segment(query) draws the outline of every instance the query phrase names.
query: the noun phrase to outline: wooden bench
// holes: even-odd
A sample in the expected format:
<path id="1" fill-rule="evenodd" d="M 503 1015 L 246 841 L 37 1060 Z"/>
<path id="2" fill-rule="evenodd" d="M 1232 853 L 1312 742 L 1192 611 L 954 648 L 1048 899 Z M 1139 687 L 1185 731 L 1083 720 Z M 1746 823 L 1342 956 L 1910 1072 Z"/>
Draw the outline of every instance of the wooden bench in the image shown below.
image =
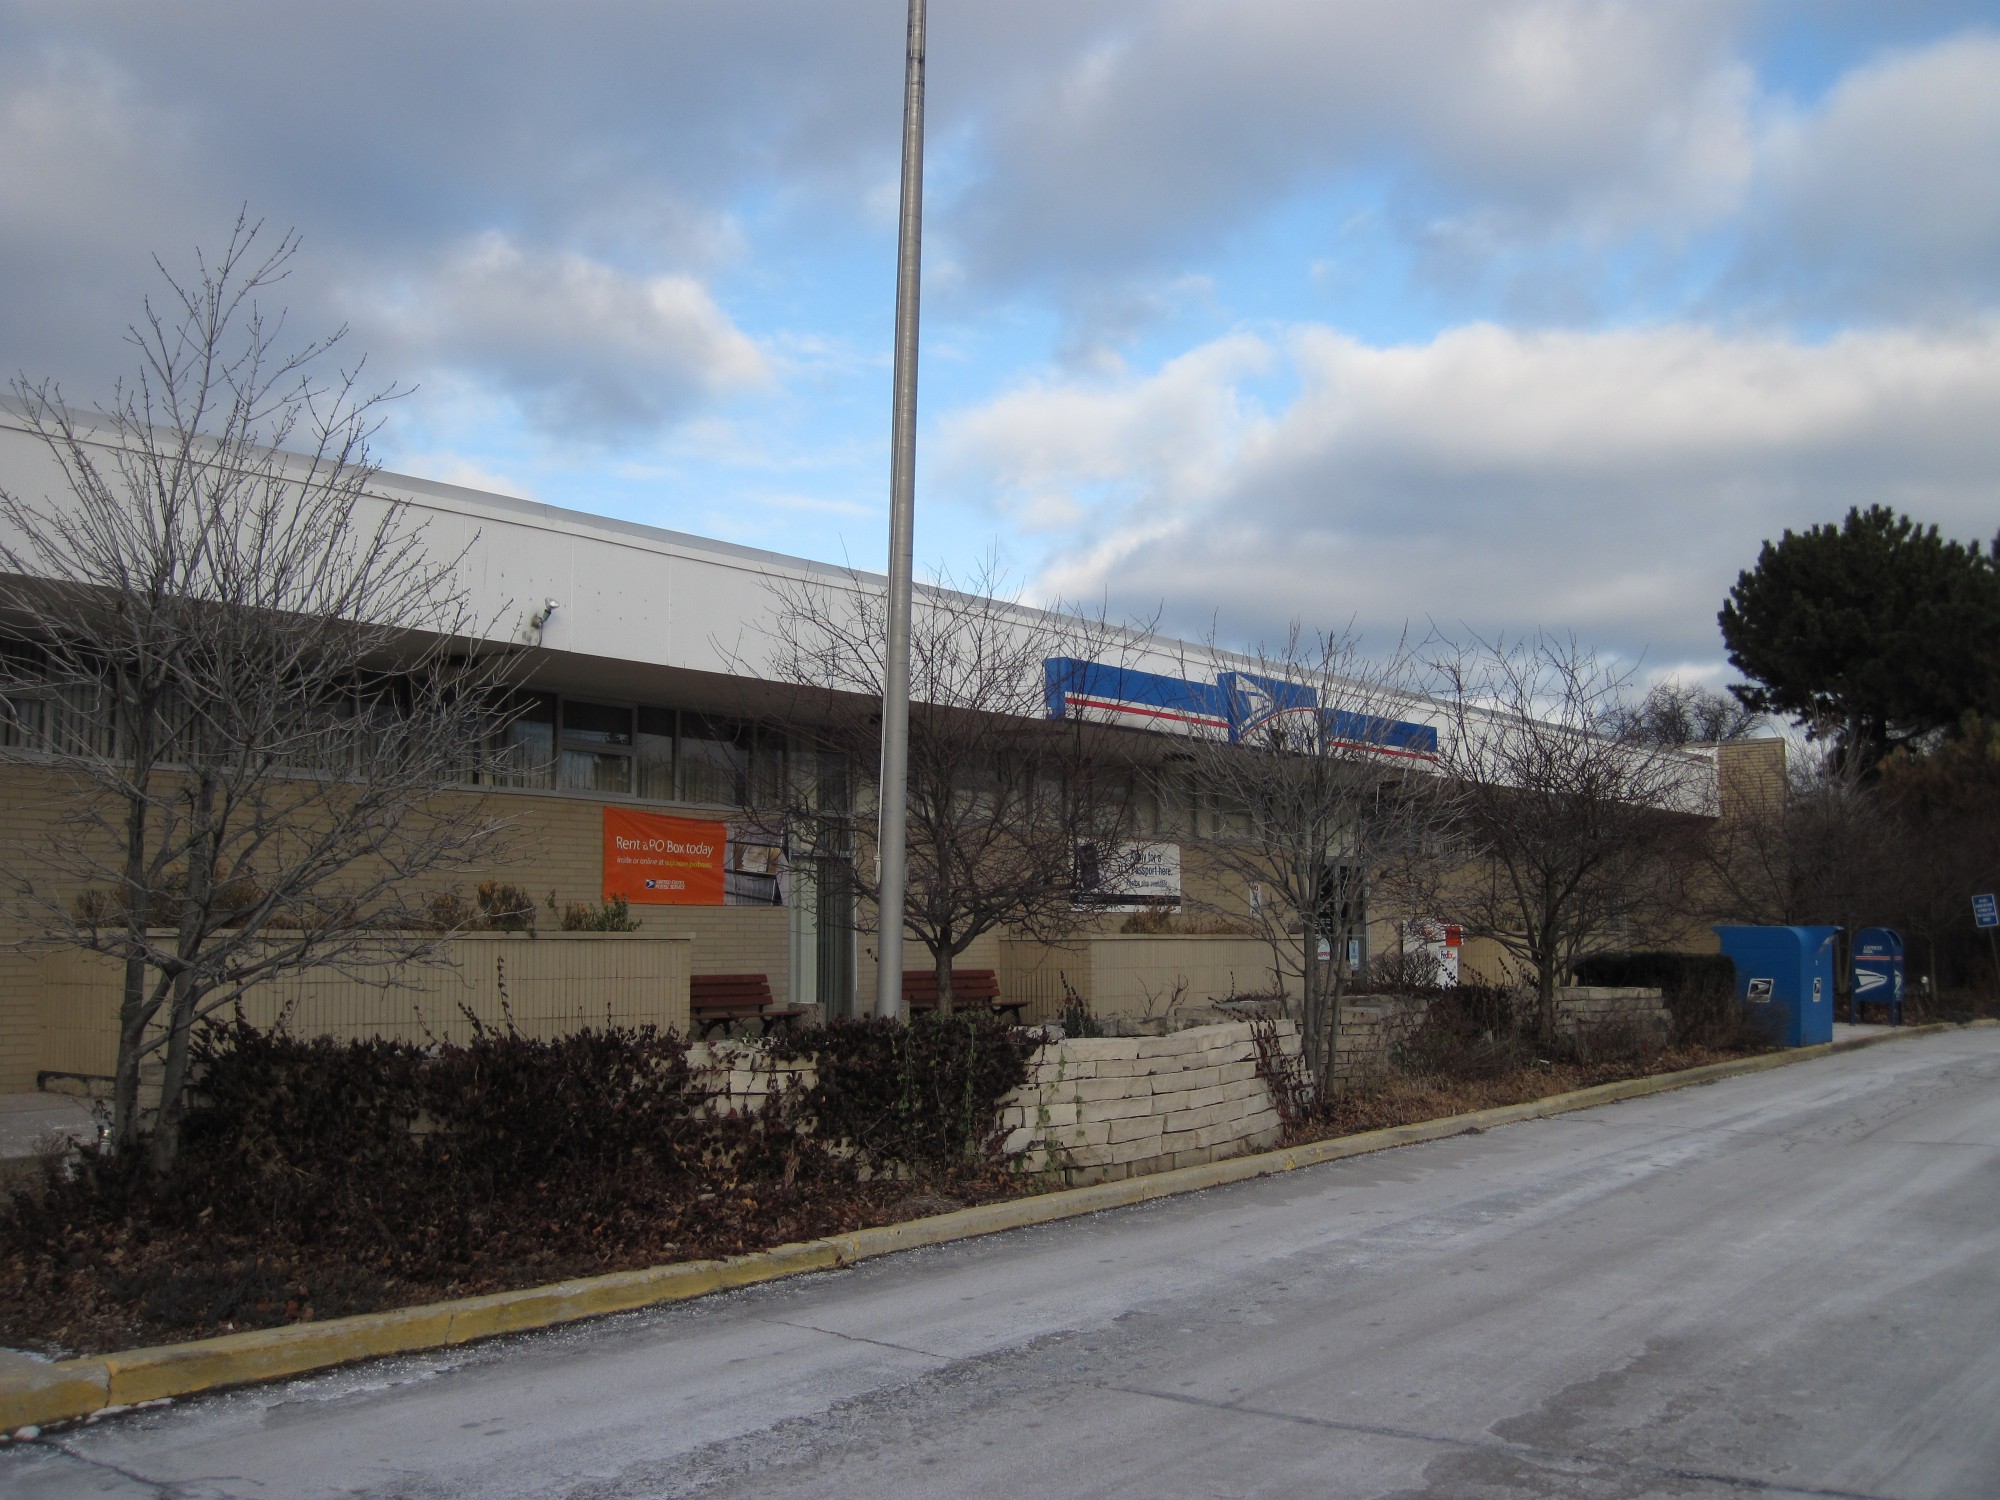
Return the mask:
<path id="1" fill-rule="evenodd" d="M 1015 1024 L 1020 1024 L 1027 1002 L 1006 1000 L 1001 996 L 995 970 L 952 969 L 953 1007 L 960 1010 L 982 1010 L 1009 1015 Z M 934 970 L 906 971 L 903 976 L 903 997 L 906 1008 L 912 1015 L 934 1011 L 939 1003 L 937 979 Z"/>
<path id="2" fill-rule="evenodd" d="M 693 975 L 690 980 L 691 1022 L 704 1038 L 717 1028 L 725 1030 L 739 1020 L 758 1021 L 762 1036 L 806 1013 L 805 1006 L 777 1006 L 765 974 Z"/>

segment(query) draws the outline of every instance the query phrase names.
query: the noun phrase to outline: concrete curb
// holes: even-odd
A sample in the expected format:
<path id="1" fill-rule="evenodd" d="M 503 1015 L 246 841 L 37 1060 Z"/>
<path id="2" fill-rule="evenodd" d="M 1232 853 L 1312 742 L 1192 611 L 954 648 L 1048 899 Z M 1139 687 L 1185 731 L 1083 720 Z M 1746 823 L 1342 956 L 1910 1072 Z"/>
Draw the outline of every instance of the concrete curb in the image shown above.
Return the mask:
<path id="1" fill-rule="evenodd" d="M 1951 1023 L 1936 1023 L 1578 1090 L 1537 1100 L 1105 1183 L 1057 1191 L 724 1259 L 674 1264 L 450 1301 L 45 1364 L 25 1359 L 0 1364 L 0 1432 L 85 1417 L 105 1409 L 290 1376 L 369 1358 L 448 1346 L 691 1298 L 911 1249 L 1028 1227 L 1384 1150 L 1764 1071 L 1903 1038 L 1967 1028 Z M 2000 1023 L 1982 1019 L 1966 1026 L 1989 1027 Z"/>

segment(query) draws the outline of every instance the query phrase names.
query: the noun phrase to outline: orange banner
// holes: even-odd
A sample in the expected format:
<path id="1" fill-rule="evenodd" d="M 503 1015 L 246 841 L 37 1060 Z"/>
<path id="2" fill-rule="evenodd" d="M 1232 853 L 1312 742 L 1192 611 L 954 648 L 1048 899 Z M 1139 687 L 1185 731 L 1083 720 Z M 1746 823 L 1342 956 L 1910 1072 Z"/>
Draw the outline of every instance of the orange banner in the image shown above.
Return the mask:
<path id="1" fill-rule="evenodd" d="M 724 864 L 727 829 L 725 824 L 689 820 L 620 808 L 604 807 L 604 897 L 622 896 L 631 904 L 722 906 L 725 900 Z"/>

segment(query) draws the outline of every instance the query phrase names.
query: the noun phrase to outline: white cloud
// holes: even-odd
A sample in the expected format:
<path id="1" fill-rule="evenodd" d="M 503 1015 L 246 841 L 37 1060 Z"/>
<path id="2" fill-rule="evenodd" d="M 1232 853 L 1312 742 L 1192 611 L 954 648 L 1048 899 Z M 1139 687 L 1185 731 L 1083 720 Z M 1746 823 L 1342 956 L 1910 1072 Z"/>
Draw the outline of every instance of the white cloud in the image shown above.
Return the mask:
<path id="1" fill-rule="evenodd" d="M 1347 5 L 1298 0 L 1221 7 L 1208 0 L 1166 0 L 1138 12 L 1113 41 L 1063 59 L 1059 73 L 1022 88 L 992 134 L 992 176 L 963 211 L 976 262 L 1002 275 L 1061 265 L 1154 260 L 1218 242 L 1278 197 L 1341 173 L 1383 164 L 1425 194 L 1447 193 L 1450 216 L 1471 212 L 1535 236 L 1572 227 L 1712 215 L 1734 202 L 1748 168 L 1748 73 L 1729 51 L 1739 3 L 1717 0 L 1662 6 L 1619 0 L 1443 0 L 1422 7 Z"/>
<path id="2" fill-rule="evenodd" d="M 1744 278 L 1776 304 L 1809 309 L 1903 313 L 1952 312 L 1991 303 L 2000 286 L 2000 33 L 1963 33 L 1922 49 L 1893 53 L 1851 70 L 1813 110 L 1788 112 L 1774 121 L 1760 143 Z"/>
<path id="3" fill-rule="evenodd" d="M 538 424 L 553 434 L 592 437 L 655 426 L 680 419 L 702 402 L 768 383 L 770 368 L 756 344 L 736 327 L 700 283 L 688 275 L 631 273 L 572 251 L 530 251 L 494 231 L 453 248 L 421 282 L 382 307 L 368 333 L 411 365 L 436 365 L 489 382 L 520 398 Z"/>
<path id="4" fill-rule="evenodd" d="M 953 420 L 948 446 L 958 493 L 1009 508 L 1028 503 L 1054 523 L 1043 583 L 1054 593 L 1114 596 L 1142 613 L 1162 599 L 1182 625 L 1199 625 L 1216 606 L 1236 630 L 1269 632 L 1294 615 L 1329 624 L 1355 616 L 1379 630 L 1428 619 L 1489 629 L 1556 628 L 1682 663 L 1715 660 L 1714 608 L 1762 539 L 1882 499 L 1960 535 L 1985 535 L 2000 462 L 2000 319 L 1955 332 L 1855 332 L 1817 344 L 1682 325 L 1605 333 L 1519 333 L 1484 324 L 1458 328 L 1425 343 L 1376 348 L 1321 326 L 1298 329 L 1285 351 L 1300 392 L 1283 411 L 1266 416 L 1242 392 L 1255 367 L 1239 337 L 1187 356 L 1159 374 L 1114 386 L 1037 384 Z"/>
<path id="5" fill-rule="evenodd" d="M 1264 340 L 1237 335 L 1197 348 L 1142 381 L 1033 382 L 974 410 L 954 414 L 942 424 L 940 469 L 949 484 L 981 486 L 1028 533 L 1071 531 L 1108 507 L 1125 513 L 1138 535 L 1220 495 L 1244 440 L 1258 425 L 1254 407 L 1238 390 L 1241 380 L 1269 368 L 1275 353 Z"/>

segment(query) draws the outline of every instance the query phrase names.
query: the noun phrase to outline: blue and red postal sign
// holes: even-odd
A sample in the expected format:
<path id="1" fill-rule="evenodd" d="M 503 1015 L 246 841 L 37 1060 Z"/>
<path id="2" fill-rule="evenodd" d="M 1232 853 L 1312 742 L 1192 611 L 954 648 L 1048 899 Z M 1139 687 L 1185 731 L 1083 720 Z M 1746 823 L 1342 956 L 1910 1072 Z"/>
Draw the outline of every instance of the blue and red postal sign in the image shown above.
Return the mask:
<path id="1" fill-rule="evenodd" d="M 1322 705 L 1315 688 L 1241 672 L 1223 672 L 1210 683 L 1071 658 L 1050 658 L 1045 661 L 1045 695 L 1050 719 L 1074 718 L 1196 738 L 1238 742 L 1284 719 L 1302 717 L 1315 724 L 1326 745 L 1392 756 L 1433 760 L 1439 747 L 1434 727 Z"/>

